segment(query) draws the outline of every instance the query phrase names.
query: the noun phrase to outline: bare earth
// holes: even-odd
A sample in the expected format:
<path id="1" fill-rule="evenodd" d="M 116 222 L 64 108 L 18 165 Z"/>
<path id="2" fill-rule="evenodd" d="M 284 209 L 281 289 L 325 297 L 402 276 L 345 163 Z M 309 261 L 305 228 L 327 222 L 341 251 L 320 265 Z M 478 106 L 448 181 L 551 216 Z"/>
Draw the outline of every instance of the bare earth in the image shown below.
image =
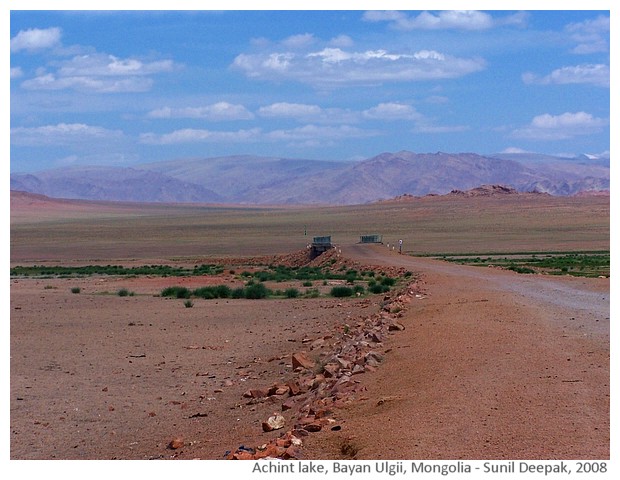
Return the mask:
<path id="1" fill-rule="evenodd" d="M 352 247 L 345 252 L 352 257 L 384 264 L 399 264 L 422 274 L 427 295 L 413 301 L 403 321 L 407 329 L 392 338 L 384 368 L 366 375 L 367 400 L 352 405 L 340 413 L 344 427 L 338 436 L 311 437 L 311 456 L 319 458 L 341 458 L 343 445 L 361 459 L 608 459 L 610 454 L 609 279 L 583 279 L 516 274 L 491 268 L 457 266 L 443 263 Z"/>
<path id="2" fill-rule="evenodd" d="M 289 380 L 293 374 L 291 354 L 301 351 L 323 353 L 347 326 L 378 311 L 378 302 L 366 299 L 226 300 L 196 300 L 193 308 L 184 308 L 182 301 L 154 296 L 165 286 L 206 280 L 167 278 L 110 279 L 93 277 L 85 279 L 11 280 L 11 459 L 220 459 L 241 445 L 256 447 L 279 437 L 282 431 L 262 432 L 261 423 L 276 412 L 282 413 L 290 430 L 294 409 L 283 413 L 280 400 L 248 401 L 243 392 Z M 413 297 L 399 320 L 406 328 L 387 337 L 380 347 L 385 359 L 378 368 L 356 376 L 359 394 L 332 411 L 332 422 L 338 429 L 324 428 L 303 438 L 300 459 L 608 459 L 610 455 L 610 390 L 609 279 L 582 279 L 518 274 L 492 268 L 466 267 L 401 255 L 380 247 L 344 246 L 343 257 L 365 264 L 400 266 L 417 273 L 420 293 Z M 106 294 L 123 286 L 136 293 L 132 298 Z M 80 295 L 69 292 L 74 285 L 81 287 Z M 180 448 L 169 447 L 173 439 L 180 440 Z"/>

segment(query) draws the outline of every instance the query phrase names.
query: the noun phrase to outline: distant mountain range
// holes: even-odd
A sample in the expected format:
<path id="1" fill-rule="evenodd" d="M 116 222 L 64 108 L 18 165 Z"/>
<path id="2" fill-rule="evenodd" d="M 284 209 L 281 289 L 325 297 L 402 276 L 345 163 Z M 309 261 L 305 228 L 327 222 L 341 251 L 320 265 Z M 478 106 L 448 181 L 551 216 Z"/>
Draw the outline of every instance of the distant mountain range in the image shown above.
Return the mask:
<path id="1" fill-rule="evenodd" d="M 583 156 L 571 158 L 532 154 L 500 154 L 485 156 L 472 153 L 416 153 L 402 151 L 395 153 L 386 153 L 361 161 L 324 161 L 251 156 L 235 156 L 167 161 L 140 165 L 132 168 L 95 166 L 62 168 L 30 174 L 10 174 L 11 190 L 24 191 L 59 198 L 143 202 L 273 204 L 358 204 L 393 198 L 400 195 L 444 194 L 454 190 L 467 190 L 483 185 L 503 185 L 521 192 L 538 192 L 556 195 L 571 195 L 610 190 L 610 157 Z"/>

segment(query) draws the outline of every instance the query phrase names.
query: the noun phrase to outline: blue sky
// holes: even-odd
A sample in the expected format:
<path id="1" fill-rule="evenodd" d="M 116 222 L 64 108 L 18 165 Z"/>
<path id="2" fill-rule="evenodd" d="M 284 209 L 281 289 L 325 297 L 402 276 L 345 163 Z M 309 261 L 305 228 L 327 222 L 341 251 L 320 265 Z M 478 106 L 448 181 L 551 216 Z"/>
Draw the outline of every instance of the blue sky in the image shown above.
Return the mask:
<path id="1" fill-rule="evenodd" d="M 12 172 L 30 172 L 73 165 L 133 166 L 151 161 L 244 154 L 332 160 L 365 159 L 386 151 L 497 153 L 525 151 L 552 154 L 601 154 L 610 151 L 610 10 L 538 11 L 435 11 L 327 10 L 305 11 L 39 11 L 10 11 L 10 151 Z"/>

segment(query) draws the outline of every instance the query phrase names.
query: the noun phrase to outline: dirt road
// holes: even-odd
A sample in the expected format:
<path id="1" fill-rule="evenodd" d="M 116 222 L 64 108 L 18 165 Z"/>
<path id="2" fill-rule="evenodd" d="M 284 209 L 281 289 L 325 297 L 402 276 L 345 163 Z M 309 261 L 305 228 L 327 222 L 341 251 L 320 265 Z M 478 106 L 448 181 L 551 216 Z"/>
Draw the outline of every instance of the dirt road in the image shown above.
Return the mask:
<path id="1" fill-rule="evenodd" d="M 345 454 L 361 459 L 608 459 L 610 454 L 610 392 L 609 279 L 585 279 L 518 274 L 493 268 L 469 267 L 397 254 L 379 246 L 352 246 L 343 249 L 343 255 L 367 264 L 399 265 L 422 275 L 426 294 L 414 299 L 403 320 L 406 330 L 391 339 L 385 363 L 378 371 L 367 375 L 364 381 L 368 389 L 365 399 L 340 412 L 344 427 L 339 437 L 315 436 L 306 447 L 313 458 L 341 458 Z"/>

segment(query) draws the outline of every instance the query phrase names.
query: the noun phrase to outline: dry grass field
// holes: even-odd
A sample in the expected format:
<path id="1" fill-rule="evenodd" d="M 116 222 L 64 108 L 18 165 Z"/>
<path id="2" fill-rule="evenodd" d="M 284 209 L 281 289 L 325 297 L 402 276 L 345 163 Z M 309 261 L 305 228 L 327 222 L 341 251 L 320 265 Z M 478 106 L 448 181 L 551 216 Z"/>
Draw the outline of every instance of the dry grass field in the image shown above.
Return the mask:
<path id="1" fill-rule="evenodd" d="M 382 234 L 384 243 L 393 243 L 403 239 L 403 251 L 412 254 L 570 251 L 609 250 L 609 197 L 556 197 L 541 195 L 520 195 L 466 198 L 450 196 L 426 197 L 399 202 L 340 207 L 257 207 L 117 204 L 74 202 L 56 202 L 35 207 L 16 198 L 11 207 L 11 262 L 68 261 L 102 261 L 200 257 L 245 256 L 286 253 L 303 248 L 313 236 L 330 235 L 335 244 L 354 244 L 362 234 Z"/>

